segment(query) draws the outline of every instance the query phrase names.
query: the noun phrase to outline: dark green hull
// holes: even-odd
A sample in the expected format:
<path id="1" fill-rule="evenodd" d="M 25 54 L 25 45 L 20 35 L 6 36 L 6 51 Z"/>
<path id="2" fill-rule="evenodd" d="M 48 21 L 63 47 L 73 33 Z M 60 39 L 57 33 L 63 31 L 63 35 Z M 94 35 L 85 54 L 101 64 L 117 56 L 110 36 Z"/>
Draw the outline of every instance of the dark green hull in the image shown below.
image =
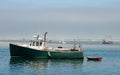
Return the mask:
<path id="1" fill-rule="evenodd" d="M 55 58 L 62 59 L 60 58 L 69 59 L 76 59 L 77 58 L 78 59 L 83 58 L 83 52 L 75 51 L 71 51 L 67 52 L 50 52 L 49 56 L 50 54 L 50 58 Z"/>
<path id="2" fill-rule="evenodd" d="M 83 53 L 83 51 L 66 51 L 60 52 L 62 51 L 56 51 L 42 50 L 38 50 L 27 47 L 22 47 L 14 44 L 10 44 L 10 53 L 11 57 L 25 57 L 40 58 L 50 58 L 55 59 L 53 58 L 62 59 L 60 58 L 69 59 L 83 59 L 84 58 Z"/>
<path id="3" fill-rule="evenodd" d="M 48 53 L 49 52 L 45 51 L 40 50 L 42 51 L 34 49 L 31 48 L 18 46 L 19 45 L 10 44 L 10 53 L 11 57 L 33 57 L 37 58 L 35 57 L 42 58 L 47 58 L 48 56 L 47 57 Z"/>

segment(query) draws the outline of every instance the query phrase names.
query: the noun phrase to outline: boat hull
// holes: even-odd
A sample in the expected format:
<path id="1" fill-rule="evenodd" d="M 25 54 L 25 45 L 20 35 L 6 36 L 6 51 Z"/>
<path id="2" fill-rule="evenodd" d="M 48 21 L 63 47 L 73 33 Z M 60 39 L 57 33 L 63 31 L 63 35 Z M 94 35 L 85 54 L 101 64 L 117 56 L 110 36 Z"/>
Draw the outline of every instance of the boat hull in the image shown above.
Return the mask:
<path id="1" fill-rule="evenodd" d="M 13 57 L 25 57 L 40 58 L 46 58 L 55 59 L 53 58 L 58 59 L 83 59 L 84 58 L 83 53 L 83 51 L 56 51 L 42 50 L 33 49 L 28 47 L 25 47 L 13 44 L 10 44 L 10 56 Z"/>
<path id="2" fill-rule="evenodd" d="M 72 51 L 68 52 L 50 52 L 50 56 L 51 54 L 50 58 L 54 58 L 61 59 L 59 58 L 70 59 L 76 59 L 74 58 L 79 59 L 81 59 L 79 58 L 83 59 L 83 52 L 78 51 L 80 52 L 76 51 Z"/>
<path id="3" fill-rule="evenodd" d="M 102 57 L 87 57 L 88 60 L 97 61 L 101 61 L 102 59 Z"/>
<path id="4" fill-rule="evenodd" d="M 40 50 L 42 51 L 34 49 L 26 47 L 22 47 L 18 45 L 12 44 L 10 44 L 10 56 L 13 57 L 29 57 L 42 58 L 47 58 L 48 53 L 46 52 L 48 51 L 46 51 Z"/>

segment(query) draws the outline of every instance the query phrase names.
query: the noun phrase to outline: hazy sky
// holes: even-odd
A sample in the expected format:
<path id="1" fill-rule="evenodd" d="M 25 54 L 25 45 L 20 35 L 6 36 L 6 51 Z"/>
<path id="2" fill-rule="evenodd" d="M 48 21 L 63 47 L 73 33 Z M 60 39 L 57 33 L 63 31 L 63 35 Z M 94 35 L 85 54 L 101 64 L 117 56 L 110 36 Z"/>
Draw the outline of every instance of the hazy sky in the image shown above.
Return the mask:
<path id="1" fill-rule="evenodd" d="M 0 39 L 3 38 L 24 38 L 29 37 L 35 34 L 39 34 L 43 35 L 43 33 L 47 31 L 48 33 L 48 37 L 51 38 L 76 38 L 89 39 L 94 38 L 101 39 L 106 37 L 104 36 L 112 36 L 112 38 L 117 39 L 119 39 L 120 37 L 120 0 L 58 0 L 60 1 L 56 0 L 0 0 Z"/>

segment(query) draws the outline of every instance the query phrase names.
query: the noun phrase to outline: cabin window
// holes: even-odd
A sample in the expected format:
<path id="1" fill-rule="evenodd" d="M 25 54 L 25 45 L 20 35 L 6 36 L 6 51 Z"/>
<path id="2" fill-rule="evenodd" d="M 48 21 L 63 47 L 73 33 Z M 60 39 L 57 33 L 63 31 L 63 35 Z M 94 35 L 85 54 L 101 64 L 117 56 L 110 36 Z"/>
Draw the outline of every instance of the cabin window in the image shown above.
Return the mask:
<path id="1" fill-rule="evenodd" d="M 42 44 L 42 42 L 40 42 L 40 47 Z"/>
<path id="2" fill-rule="evenodd" d="M 37 46 L 39 46 L 39 42 L 37 40 L 36 45 Z"/>
<path id="3" fill-rule="evenodd" d="M 35 41 L 33 41 L 33 46 L 35 46 Z"/>
<path id="4" fill-rule="evenodd" d="M 58 48 L 64 48 L 62 46 L 58 46 Z"/>

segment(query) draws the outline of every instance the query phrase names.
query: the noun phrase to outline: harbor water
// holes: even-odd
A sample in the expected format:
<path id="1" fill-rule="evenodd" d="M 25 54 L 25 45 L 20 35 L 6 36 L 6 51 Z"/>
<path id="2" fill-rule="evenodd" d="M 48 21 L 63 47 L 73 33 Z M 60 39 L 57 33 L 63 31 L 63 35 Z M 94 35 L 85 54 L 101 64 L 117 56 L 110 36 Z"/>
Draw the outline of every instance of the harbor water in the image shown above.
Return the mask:
<path id="1" fill-rule="evenodd" d="M 30 58 L 12 58 L 10 57 L 9 46 L 7 45 L 1 45 L 0 48 L 0 75 L 120 75 L 120 42 L 115 42 L 112 44 L 103 44 L 99 41 L 90 41 L 86 42 L 82 42 L 83 47 L 84 51 L 84 57 L 83 61 L 82 59 L 48 59 Z M 102 61 L 88 61 L 86 57 L 88 56 L 98 56 L 102 57 Z"/>

